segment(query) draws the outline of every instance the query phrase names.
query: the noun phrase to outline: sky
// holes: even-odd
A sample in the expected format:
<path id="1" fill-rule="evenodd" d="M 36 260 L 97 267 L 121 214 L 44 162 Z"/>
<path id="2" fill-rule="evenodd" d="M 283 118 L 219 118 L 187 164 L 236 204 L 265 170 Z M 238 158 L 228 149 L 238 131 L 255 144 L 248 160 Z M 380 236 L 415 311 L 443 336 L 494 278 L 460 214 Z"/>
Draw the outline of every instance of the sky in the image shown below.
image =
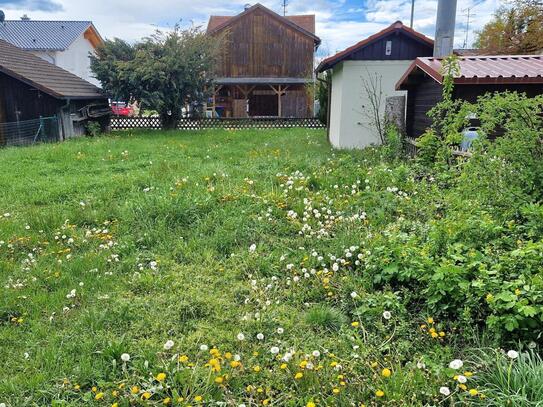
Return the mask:
<path id="1" fill-rule="evenodd" d="M 17 19 L 26 14 L 33 20 L 92 20 L 100 33 L 105 38 L 117 37 L 130 41 L 135 41 L 152 33 L 157 29 L 167 30 L 178 22 L 184 25 L 206 26 L 209 15 L 234 15 L 242 11 L 246 3 L 253 4 L 250 0 L 48 0 L 0 0 L 0 9 L 4 11 L 7 19 Z M 317 34 L 323 41 L 318 55 L 322 57 L 336 53 L 399 20 L 409 25 L 412 0 L 290 0 L 287 9 L 287 14 L 316 14 Z M 482 28 L 491 18 L 493 13 L 500 4 L 501 0 L 458 0 L 457 20 L 455 47 L 460 48 L 464 46 L 466 34 L 467 11 L 469 7 L 471 16 L 467 47 L 471 47 L 475 31 Z M 434 35 L 437 0 L 415 0 L 415 11 L 414 28 L 431 37 Z M 261 3 L 282 15 L 282 0 L 260 0 Z"/>

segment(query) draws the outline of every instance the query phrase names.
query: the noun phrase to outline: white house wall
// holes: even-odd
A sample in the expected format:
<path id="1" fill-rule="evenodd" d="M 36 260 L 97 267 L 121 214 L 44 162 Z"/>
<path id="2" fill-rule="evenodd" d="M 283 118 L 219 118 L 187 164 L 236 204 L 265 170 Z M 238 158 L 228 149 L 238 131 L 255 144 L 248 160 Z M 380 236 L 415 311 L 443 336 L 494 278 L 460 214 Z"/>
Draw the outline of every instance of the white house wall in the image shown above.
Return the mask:
<path id="1" fill-rule="evenodd" d="M 378 74 L 381 79 L 381 86 L 383 94 L 380 116 L 384 116 L 385 101 L 388 96 L 406 95 L 406 91 L 398 91 L 394 89 L 395 85 L 408 68 L 412 61 L 344 61 L 333 67 L 330 130 L 330 140 L 333 146 L 339 148 L 363 148 L 373 144 L 380 144 L 380 138 L 378 133 L 367 116 L 368 109 L 363 106 L 369 106 L 369 98 L 364 88 L 363 77 L 367 81 L 370 75 Z"/>
<path id="2" fill-rule="evenodd" d="M 99 82 L 93 77 L 90 67 L 90 62 L 89 53 L 95 52 L 92 45 L 82 34 L 71 44 L 69 48 L 62 52 L 57 52 L 56 65 L 72 73 L 89 82 L 99 86 Z"/>
<path id="3" fill-rule="evenodd" d="M 30 51 L 35 55 L 66 70 L 87 81 L 97 86 L 101 86 L 98 80 L 95 79 L 90 68 L 90 62 L 89 53 L 94 53 L 94 49 L 91 43 L 82 34 L 71 44 L 69 48 L 63 51 L 49 51 L 45 52 L 41 51 Z"/>

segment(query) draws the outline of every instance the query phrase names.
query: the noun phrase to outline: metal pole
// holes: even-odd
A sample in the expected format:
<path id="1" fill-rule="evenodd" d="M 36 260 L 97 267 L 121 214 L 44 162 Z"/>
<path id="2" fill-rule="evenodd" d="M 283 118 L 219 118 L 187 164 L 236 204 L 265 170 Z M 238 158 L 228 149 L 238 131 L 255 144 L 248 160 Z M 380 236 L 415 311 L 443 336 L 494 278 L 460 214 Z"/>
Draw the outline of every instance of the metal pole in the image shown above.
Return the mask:
<path id="1" fill-rule="evenodd" d="M 439 0 L 438 4 L 436 26 L 436 30 L 434 46 L 434 57 L 440 58 L 449 56 L 453 51 L 457 4 L 457 0 Z"/>
<path id="2" fill-rule="evenodd" d="M 411 15 L 410 24 L 410 28 L 413 28 L 414 22 L 414 14 L 415 0 L 412 0 L 411 9 Z"/>

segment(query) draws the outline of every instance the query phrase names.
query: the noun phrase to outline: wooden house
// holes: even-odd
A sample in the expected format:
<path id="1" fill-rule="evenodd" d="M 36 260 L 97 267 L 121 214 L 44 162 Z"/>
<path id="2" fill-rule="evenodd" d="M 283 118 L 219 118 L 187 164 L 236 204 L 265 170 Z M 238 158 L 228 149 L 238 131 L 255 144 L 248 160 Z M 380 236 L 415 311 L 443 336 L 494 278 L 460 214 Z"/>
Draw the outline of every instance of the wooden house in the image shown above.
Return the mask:
<path id="1" fill-rule="evenodd" d="M 0 39 L 0 134 L 9 124 L 20 130 L 21 123 L 48 117 L 55 117 L 55 123 L 58 123 L 58 135 L 61 140 L 84 134 L 86 121 L 93 120 L 99 122 L 104 130 L 108 126 L 110 110 L 107 97 L 97 87 L 67 71 Z M 8 144 L 5 133 L 0 135 L 0 145 Z"/>
<path id="2" fill-rule="evenodd" d="M 236 16 L 211 16 L 207 30 L 208 34 L 222 39 L 222 53 L 215 70 L 216 82 L 211 103 L 213 115 L 220 117 L 295 117 L 300 118 L 313 116 L 313 101 L 307 89 L 314 83 L 313 69 L 315 52 L 321 40 L 315 35 L 315 15 L 281 16 L 260 4 L 255 4 Z"/>
<path id="3" fill-rule="evenodd" d="M 458 60 L 459 64 L 459 71 L 454 80 L 453 98 L 476 102 L 478 97 L 487 93 L 513 91 L 526 93 L 530 97 L 543 94 L 543 55 L 519 56 L 460 56 Z M 417 58 L 397 83 L 396 90 L 408 91 L 406 122 L 406 130 L 408 138 L 416 138 L 423 134 L 432 123 L 427 114 L 429 110 L 441 101 L 443 89 L 442 58 Z"/>
<path id="4" fill-rule="evenodd" d="M 374 144 L 379 144 L 381 140 L 373 119 L 372 97 L 376 95 L 380 98 L 379 117 L 384 116 L 386 98 L 392 96 L 404 96 L 405 92 L 395 90 L 395 84 L 409 66 L 417 57 L 433 55 L 433 40 L 397 21 L 385 29 L 322 61 L 316 71 L 320 73 L 328 71 L 332 74 L 329 84 L 329 97 L 328 124 L 329 140 L 334 147 L 343 148 L 361 148 Z"/>

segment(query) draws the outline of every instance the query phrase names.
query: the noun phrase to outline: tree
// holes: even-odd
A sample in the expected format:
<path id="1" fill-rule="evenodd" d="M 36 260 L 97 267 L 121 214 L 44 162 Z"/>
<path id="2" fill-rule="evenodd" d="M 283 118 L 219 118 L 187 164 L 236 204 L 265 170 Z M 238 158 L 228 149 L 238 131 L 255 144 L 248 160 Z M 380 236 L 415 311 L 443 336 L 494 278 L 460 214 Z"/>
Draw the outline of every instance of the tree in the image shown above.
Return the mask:
<path id="1" fill-rule="evenodd" d="M 182 115 L 182 109 L 190 105 L 195 110 L 204 103 L 212 88 L 213 76 L 213 67 L 219 51 L 220 40 L 208 36 L 198 28 L 182 29 L 177 25 L 171 32 L 165 33 L 158 31 L 151 37 L 144 38 L 141 42 L 131 45 L 121 40 L 106 41 L 104 45 L 98 49 L 96 56 L 91 59 L 91 68 L 102 84 L 103 88 L 112 95 L 127 100 L 132 98 L 138 100 L 142 109 L 152 109 L 158 111 L 161 118 L 163 129 L 175 129 Z"/>
<path id="2" fill-rule="evenodd" d="M 329 71 L 325 71 L 325 72 L 319 75 L 317 83 L 316 95 L 319 103 L 319 109 L 317 117 L 323 124 L 328 124 L 328 113 L 329 105 L 328 107 L 329 99 L 329 92 L 332 78 Z"/>
<path id="3" fill-rule="evenodd" d="M 486 25 L 481 31 L 477 33 L 475 46 L 482 49 L 489 54 L 530 54 L 537 53 L 543 49 L 543 1 L 539 0 L 510 0 L 508 4 L 501 7 L 494 14 L 493 20 Z"/>
<path id="4" fill-rule="evenodd" d="M 134 47 L 123 40 L 116 38 L 112 40 L 107 40 L 100 46 L 96 50 L 96 55 L 90 54 L 91 64 L 91 68 L 96 78 L 100 81 L 105 92 L 113 97 L 115 100 L 128 102 L 131 97 L 133 87 L 128 82 L 125 77 L 124 65 L 135 58 L 135 51 Z"/>

